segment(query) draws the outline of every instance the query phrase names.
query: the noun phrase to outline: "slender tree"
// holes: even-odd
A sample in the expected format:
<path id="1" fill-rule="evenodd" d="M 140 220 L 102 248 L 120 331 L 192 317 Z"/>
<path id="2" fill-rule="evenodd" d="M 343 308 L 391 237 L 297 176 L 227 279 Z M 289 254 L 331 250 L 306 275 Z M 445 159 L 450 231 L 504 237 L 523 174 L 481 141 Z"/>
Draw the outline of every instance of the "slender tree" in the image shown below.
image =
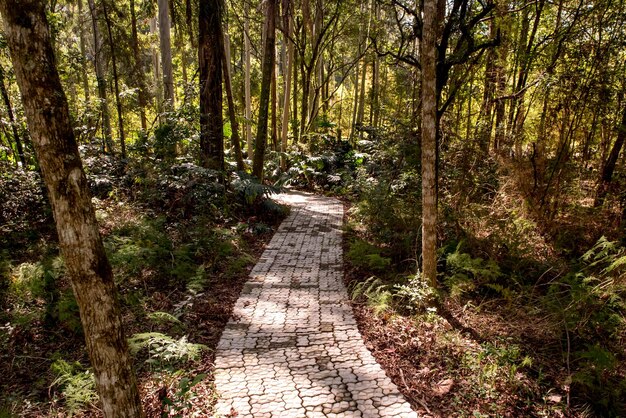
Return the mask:
<path id="1" fill-rule="evenodd" d="M 166 108 L 173 106 L 174 102 L 173 68 L 172 63 L 171 38 L 171 26 L 169 4 L 169 0 L 157 0 L 158 8 L 159 36 L 160 43 L 161 61 L 162 69 L 163 73 L 164 99 L 166 102 Z"/>
<path id="2" fill-rule="evenodd" d="M 141 129 L 145 132 L 147 129 L 147 121 L 145 108 L 147 103 L 145 79 L 144 77 L 140 55 L 135 4 L 135 0 L 130 0 L 131 24 L 131 40 L 134 57 L 134 62 L 133 71 L 138 90 L 138 102 L 140 114 Z"/>
<path id="3" fill-rule="evenodd" d="M 224 56 L 222 68 L 227 100 L 228 106 L 228 113 L 231 126 L 231 141 L 238 170 L 242 172 L 245 168 L 241 147 L 241 142 L 239 134 L 239 124 L 236 117 L 236 111 L 232 91 L 230 61 L 230 42 L 227 42 L 228 38 L 225 32 L 224 34 Z"/>
<path id="4" fill-rule="evenodd" d="M 56 223 L 61 253 L 64 259 L 80 312 L 86 343 L 105 417 L 142 417 L 141 403 L 123 331 L 115 284 L 100 235 L 86 180 L 70 120 L 68 104 L 58 74 L 43 2 L 35 0 L 2 0 L 0 4 L 10 51 L 29 127 Z"/>
<path id="5" fill-rule="evenodd" d="M 120 94 L 118 73 L 117 68 L 117 56 L 111 29 L 111 22 L 106 3 L 106 0 L 103 0 L 102 6 L 103 8 L 103 16 L 105 20 L 111 55 L 115 96 L 118 121 L 118 130 L 120 142 L 122 159 L 126 158 L 126 151 L 125 136 L 122 107 Z"/>
<path id="6" fill-rule="evenodd" d="M 267 0 L 267 4 L 265 26 L 266 32 L 262 75 L 261 92 L 259 110 L 259 114 L 255 144 L 252 174 L 260 180 L 263 178 L 263 167 L 265 150 L 267 142 L 268 120 L 269 112 L 271 81 L 275 58 L 275 28 L 276 6 L 276 0 Z"/>
<path id="7" fill-rule="evenodd" d="M 294 55 L 294 48 L 293 43 L 290 38 L 291 36 L 291 0 L 282 0 L 283 27 L 284 33 L 284 41 L 287 45 L 286 61 L 284 75 L 284 96 L 282 117 L 281 152 L 282 152 L 281 159 L 281 168 L 284 172 L 286 169 L 286 159 L 284 155 L 287 150 L 290 112 L 291 79 Z"/>
<path id="8" fill-rule="evenodd" d="M 7 113 L 13 134 L 13 138 L 15 142 L 17 153 L 19 159 L 22 164 L 22 167 L 26 168 L 26 160 L 22 144 L 21 138 L 19 134 L 17 124 L 14 115 L 12 106 L 8 92 L 5 85 L 5 78 L 4 69 L 0 64 L 0 91 Z"/>
<path id="9" fill-rule="evenodd" d="M 436 135 L 437 113 L 436 74 L 436 0 L 424 0 L 423 11 L 423 27 L 421 47 L 422 93 L 421 159 L 422 171 L 422 272 L 424 279 L 430 282 L 432 286 L 436 286 L 436 273 L 437 261 L 436 256 L 437 234 L 437 197 L 436 174 Z"/>
<path id="10" fill-rule="evenodd" d="M 111 127 L 106 84 L 105 65 L 103 55 L 103 50 L 99 26 L 98 22 L 99 16 L 95 0 L 88 0 L 92 23 L 94 42 L 94 62 L 97 82 L 100 110 L 102 121 L 102 133 L 104 137 L 103 147 L 103 151 L 113 153 Z"/>
<path id="11" fill-rule="evenodd" d="M 253 154 L 253 143 L 251 122 L 252 118 L 251 107 L 251 48 L 249 36 L 249 6 L 247 0 L 245 3 L 244 31 L 243 35 L 244 41 L 244 74 L 245 116 L 245 130 L 246 144 L 247 158 L 251 159 Z"/>

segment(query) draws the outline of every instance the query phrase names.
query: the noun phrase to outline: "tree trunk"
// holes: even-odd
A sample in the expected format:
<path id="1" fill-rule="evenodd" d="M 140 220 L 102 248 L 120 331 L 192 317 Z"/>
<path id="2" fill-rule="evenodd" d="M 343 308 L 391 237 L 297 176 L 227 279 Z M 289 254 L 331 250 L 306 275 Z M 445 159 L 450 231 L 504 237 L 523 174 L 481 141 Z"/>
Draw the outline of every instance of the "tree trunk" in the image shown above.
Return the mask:
<path id="1" fill-rule="evenodd" d="M 200 144 L 202 156 L 202 163 L 204 167 L 222 171 L 224 167 L 222 106 L 222 65 L 224 49 L 222 43 L 223 38 L 221 24 L 222 5 L 221 0 L 209 0 L 200 2 L 199 15 L 199 59 L 200 85 Z"/>
<path id="2" fill-rule="evenodd" d="M 161 72 L 159 58 L 159 52 L 154 46 L 151 49 L 152 60 L 153 78 L 153 91 L 155 92 L 156 100 L 156 109 L 158 114 L 162 113 L 163 92 L 161 80 Z M 157 33 L 157 18 L 151 17 L 149 22 L 149 26 L 150 34 L 153 36 Z"/>
<path id="3" fill-rule="evenodd" d="M 293 88 L 292 92 L 293 100 L 292 120 L 292 129 L 293 143 L 297 144 L 299 139 L 298 118 L 298 64 L 297 60 L 298 58 L 294 50 L 294 53 L 292 53 L 293 61 L 292 67 L 293 71 Z M 296 38 L 295 33 L 294 34 L 294 38 Z"/>
<path id="4" fill-rule="evenodd" d="M 275 58 L 275 32 L 276 0 L 267 0 L 266 21 L 266 34 L 262 74 L 261 94 L 260 98 L 259 113 L 255 146 L 252 174 L 260 180 L 263 180 L 263 167 L 265 150 L 267 141 L 268 119 L 269 103 L 270 99 L 271 81 Z"/>
<path id="5" fill-rule="evenodd" d="M 105 417 L 142 417 L 141 403 L 124 336 L 116 289 L 111 270 L 101 239 L 85 176 L 71 124 L 68 106 L 59 78 L 44 9 L 44 2 L 32 0 L 4 0 L 0 5 L 11 55 L 30 131 L 50 200 L 57 228 L 61 253 L 64 259 L 79 309 L 89 355 L 102 405 L 102 412 Z"/>
<path id="6" fill-rule="evenodd" d="M 118 128 L 121 150 L 121 158 L 126 159 L 126 150 L 122 108 L 119 87 L 119 82 L 118 78 L 116 57 L 111 28 L 111 23 L 105 1 L 102 2 L 103 12 L 106 24 L 111 54 L 114 84 L 116 104 L 118 119 Z"/>
<path id="7" fill-rule="evenodd" d="M 19 160 L 22 164 L 22 168 L 26 169 L 26 160 L 22 144 L 21 138 L 18 131 L 17 126 L 9 96 L 4 82 L 5 78 L 4 71 L 3 67 L 0 64 L 0 91 L 4 104 L 5 105 L 11 126 Z"/>
<path id="8" fill-rule="evenodd" d="M 86 62 L 86 45 L 85 32 L 83 24 L 83 0 L 77 0 L 78 8 L 78 14 L 79 36 L 79 41 L 81 56 L 81 66 L 82 74 L 81 81 L 82 81 L 86 104 L 90 102 L 90 95 L 88 78 L 88 74 Z"/>
<path id="9" fill-rule="evenodd" d="M 247 1 L 245 5 L 244 38 L 244 77 L 245 103 L 246 147 L 248 160 L 252 158 L 253 152 L 252 125 L 251 124 L 252 117 L 251 108 L 251 65 L 250 61 L 251 53 L 251 48 L 249 36 L 249 6 Z"/>
<path id="10" fill-rule="evenodd" d="M 224 56 L 222 69 L 228 105 L 228 112 L 231 125 L 231 141 L 237 165 L 237 169 L 241 171 L 245 170 L 244 162 L 242 157 L 241 144 L 239 133 L 239 125 L 236 116 L 236 111 L 234 103 L 231 83 L 230 48 L 230 42 L 225 41 L 229 38 L 224 32 Z"/>
<path id="11" fill-rule="evenodd" d="M 435 60 L 436 36 L 436 0 L 424 0 L 423 17 L 423 33 L 421 47 L 422 84 L 422 127 L 421 131 L 422 141 L 421 147 L 422 179 L 422 276 L 435 288 L 437 284 L 436 272 L 437 268 L 436 248 L 437 244 L 437 207 L 436 184 L 436 122 L 437 116 L 436 93 L 436 64 Z"/>
<path id="12" fill-rule="evenodd" d="M 277 84 L 276 65 L 272 66 L 271 87 L 271 125 L 270 134 L 273 152 L 278 150 L 277 116 Z"/>
<path id="13" fill-rule="evenodd" d="M 157 0 L 158 6 L 158 12 L 159 30 L 160 42 L 161 62 L 163 74 L 164 99 L 166 102 L 166 109 L 172 109 L 174 105 L 174 95 L 173 74 L 172 63 L 171 40 L 170 32 L 171 28 L 169 9 L 169 0 Z"/>
<path id="14" fill-rule="evenodd" d="M 103 150 L 105 152 L 113 153 L 111 128 L 106 85 L 106 80 L 104 64 L 102 54 L 102 45 L 98 23 L 98 14 L 94 0 L 88 0 L 89 4 L 93 27 L 94 45 L 94 62 L 97 81 L 100 109 L 102 120 L 102 133 L 104 137 Z"/>
<path id="15" fill-rule="evenodd" d="M 618 129 L 617 138 L 612 148 L 608 158 L 603 167 L 594 203 L 595 208 L 596 207 L 602 206 L 606 197 L 609 188 L 619 155 L 626 139 L 626 108 L 625 108 L 622 115 L 622 119 Z"/>
<path id="16" fill-rule="evenodd" d="M 133 70 L 135 78 L 135 81 L 138 87 L 138 100 L 141 124 L 141 128 L 144 133 L 147 129 L 147 122 L 145 109 L 147 101 L 146 96 L 146 87 L 143 72 L 141 65 L 137 26 L 137 21 L 136 17 L 134 0 L 130 0 L 131 22 L 131 41 L 134 57 L 134 65 Z"/>
<path id="17" fill-rule="evenodd" d="M 290 19 L 291 7 L 290 0 L 283 0 L 283 17 L 284 39 L 287 44 L 287 54 L 285 68 L 284 72 L 285 76 L 284 97 L 283 105 L 282 122 L 281 149 L 282 154 L 281 157 L 281 170 L 286 172 L 287 162 L 284 153 L 287 152 L 290 111 L 291 79 L 294 54 L 294 49 L 293 42 L 289 39 L 291 36 L 291 23 Z"/>

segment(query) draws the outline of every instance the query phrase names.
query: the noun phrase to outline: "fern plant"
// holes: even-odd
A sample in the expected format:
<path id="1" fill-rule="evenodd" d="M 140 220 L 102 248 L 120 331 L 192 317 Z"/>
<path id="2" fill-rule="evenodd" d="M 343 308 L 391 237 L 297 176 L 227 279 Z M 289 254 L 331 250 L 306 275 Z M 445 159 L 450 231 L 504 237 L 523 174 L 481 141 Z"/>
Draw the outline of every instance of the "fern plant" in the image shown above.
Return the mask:
<path id="1" fill-rule="evenodd" d="M 378 278 L 372 276 L 364 281 L 356 283 L 352 289 L 351 296 L 353 300 L 363 297 L 367 300 L 368 305 L 373 308 L 375 314 L 380 314 L 392 309 L 393 294 L 390 286 L 384 283 Z"/>
<path id="2" fill-rule="evenodd" d="M 176 339 L 165 334 L 157 332 L 143 333 L 135 334 L 128 339 L 129 348 L 132 354 L 136 355 L 144 349 L 147 353 L 147 358 L 145 362 L 148 366 L 154 369 L 167 369 L 188 361 L 198 359 L 202 351 L 209 348 L 201 344 L 188 343 L 187 336 Z"/>
<path id="3" fill-rule="evenodd" d="M 95 387 L 95 382 L 93 373 L 89 369 L 84 369 L 80 363 L 76 362 L 71 364 L 62 359 L 57 359 L 50 367 L 51 371 L 56 375 L 56 379 L 52 382 L 51 386 L 58 386 L 62 394 L 70 414 L 72 415 L 85 406 L 93 404 L 99 399 Z"/>

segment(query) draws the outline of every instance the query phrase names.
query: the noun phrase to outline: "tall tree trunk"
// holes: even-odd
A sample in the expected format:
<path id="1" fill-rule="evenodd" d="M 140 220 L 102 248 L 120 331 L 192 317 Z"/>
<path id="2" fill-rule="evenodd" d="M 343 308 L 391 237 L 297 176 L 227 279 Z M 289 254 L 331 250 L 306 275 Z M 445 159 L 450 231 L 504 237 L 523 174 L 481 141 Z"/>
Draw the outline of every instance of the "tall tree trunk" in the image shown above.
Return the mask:
<path id="1" fill-rule="evenodd" d="M 159 33 L 160 37 L 161 62 L 163 74 L 163 83 L 164 99 L 166 102 L 166 108 L 170 109 L 174 106 L 174 98 L 173 71 L 172 64 L 171 39 L 170 33 L 171 27 L 169 8 L 169 0 L 157 0 L 158 6 Z"/>
<path id="2" fill-rule="evenodd" d="M 270 134 L 273 152 L 278 150 L 277 116 L 277 85 L 276 65 L 272 66 L 271 89 L 271 125 Z"/>
<path id="3" fill-rule="evenodd" d="M 291 0 L 282 0 L 283 23 L 284 33 L 284 41 L 287 45 L 287 54 L 285 68 L 284 72 L 285 76 L 284 96 L 282 118 L 281 151 L 284 155 L 281 155 L 281 169 L 286 172 L 287 162 L 284 153 L 287 152 L 290 111 L 291 79 L 294 54 L 294 49 L 293 42 L 289 39 L 291 36 Z"/>
<path id="4" fill-rule="evenodd" d="M 60 247 L 79 309 L 87 347 L 105 417 L 142 417 L 141 403 L 123 331 L 120 311 L 112 271 L 106 256 L 71 123 L 67 101 L 58 74 L 43 2 L 32 0 L 5 0 L 0 3 L 0 7 L 13 63 L 35 149 L 47 189 L 57 228 Z"/>
<path id="5" fill-rule="evenodd" d="M 155 92 L 156 100 L 156 109 L 158 114 L 161 114 L 163 109 L 162 105 L 163 99 L 163 92 L 161 74 L 159 55 L 159 51 L 153 46 L 151 49 L 152 60 L 153 78 L 153 91 Z M 154 36 L 157 32 L 157 19 L 153 17 L 149 19 L 149 26 L 150 34 Z"/>
<path id="6" fill-rule="evenodd" d="M 292 123 L 292 129 L 293 143 L 297 144 L 299 139 L 298 118 L 298 57 L 295 52 L 292 54 L 293 60 L 293 64 L 291 65 L 293 70 L 293 88 L 292 92 L 293 100 Z M 294 39 L 296 39 L 295 32 L 294 34 Z"/>
<path id="7" fill-rule="evenodd" d="M 221 25 L 222 5 L 221 0 L 208 0 L 200 2 L 199 15 L 199 59 L 200 85 L 200 144 L 202 156 L 202 163 L 204 167 L 222 171 L 224 167 L 222 103 L 222 70 L 224 49 L 222 43 L 223 38 Z"/>
<path id="8" fill-rule="evenodd" d="M 134 58 L 134 63 L 133 70 L 135 81 L 138 87 L 138 101 L 140 114 L 141 128 L 144 133 L 147 129 L 147 121 L 145 109 L 147 104 L 145 80 L 141 63 L 137 27 L 137 22 L 135 8 L 135 0 L 130 0 L 131 22 L 131 41 Z"/>
<path id="9" fill-rule="evenodd" d="M 102 55 L 102 45 L 98 21 L 98 14 L 94 0 L 88 0 L 92 20 L 94 41 L 94 61 L 97 80 L 99 102 L 102 121 L 102 133 L 104 137 L 103 150 L 105 152 L 113 153 L 111 128 L 107 94 L 106 81 L 104 62 Z"/>
<path id="10" fill-rule="evenodd" d="M 104 17 L 106 23 L 109 42 L 111 54 L 114 84 L 116 104 L 118 119 L 118 128 L 121 150 L 121 158 L 125 160 L 126 156 L 125 134 L 124 129 L 122 107 L 119 88 L 119 83 L 117 69 L 117 65 L 115 49 L 116 49 L 113 42 L 110 19 L 106 5 L 106 0 L 103 0 L 102 4 Z"/>
<path id="11" fill-rule="evenodd" d="M 245 11 L 244 32 L 243 36 L 244 38 L 244 84 L 245 106 L 246 143 L 247 157 L 251 160 L 253 153 L 253 148 L 252 127 L 251 122 L 252 118 L 251 103 L 251 65 L 250 61 L 251 53 L 251 48 L 249 36 L 249 6 L 248 2 L 245 2 Z"/>
<path id="12" fill-rule="evenodd" d="M 266 34 L 262 74 L 261 92 L 259 110 L 259 114 L 253 162 L 252 174 L 260 180 L 263 180 L 263 167 L 265 150 L 267 141 L 268 119 L 269 103 L 270 99 L 271 81 L 275 58 L 275 28 L 276 6 L 276 0 L 267 0 L 266 20 L 265 24 L 266 28 Z"/>
<path id="13" fill-rule="evenodd" d="M 231 128 L 231 140 L 238 170 L 243 171 L 245 167 L 242 155 L 241 146 L 241 142 L 239 134 L 239 125 L 236 116 L 236 111 L 233 98 L 231 79 L 230 52 L 230 43 L 227 35 L 224 31 L 224 56 L 222 69 L 224 80 L 224 86 L 226 90 L 226 94 L 228 105 L 228 111 Z"/>
<path id="14" fill-rule="evenodd" d="M 436 122 L 437 118 L 436 91 L 436 33 L 437 29 L 436 18 L 437 9 L 435 0 L 424 0 L 423 13 L 423 31 L 421 47 L 422 91 L 422 127 L 421 132 L 422 142 L 421 147 L 422 183 L 422 274 L 424 279 L 430 282 L 431 286 L 436 287 L 437 283 L 436 271 L 437 267 L 436 249 L 437 243 L 437 229 L 436 160 Z"/>
<path id="15" fill-rule="evenodd" d="M 360 90 L 359 98 L 357 115 L 356 124 L 358 126 L 363 127 L 364 116 L 365 108 L 365 90 L 367 71 L 367 60 L 365 56 L 363 59 L 363 63 L 361 75 Z M 363 135 L 363 131 L 362 128 L 359 132 L 359 138 L 361 139 Z"/>
<path id="16" fill-rule="evenodd" d="M 86 103 L 90 103 L 90 94 L 89 87 L 87 66 L 86 61 L 86 43 L 84 26 L 83 18 L 84 20 L 83 11 L 83 0 L 77 0 L 78 8 L 78 14 L 79 36 L 79 41 L 81 56 L 81 68 L 82 72 L 81 76 L 85 98 Z"/>
<path id="17" fill-rule="evenodd" d="M 26 169 L 26 159 L 25 157 L 21 139 L 17 128 L 17 124 L 14 115 L 9 95 L 4 82 L 5 78 L 4 69 L 0 64 L 0 92 L 2 96 L 3 101 L 6 108 L 8 117 L 10 122 L 17 151 L 17 155 L 21 163 L 23 168 Z"/>
<path id="18" fill-rule="evenodd" d="M 617 130 L 618 131 L 617 138 L 612 148 L 608 158 L 603 167 L 594 203 L 596 207 L 603 205 L 605 199 L 609 188 L 619 155 L 626 139 L 626 107 L 624 109 L 621 122 Z"/>

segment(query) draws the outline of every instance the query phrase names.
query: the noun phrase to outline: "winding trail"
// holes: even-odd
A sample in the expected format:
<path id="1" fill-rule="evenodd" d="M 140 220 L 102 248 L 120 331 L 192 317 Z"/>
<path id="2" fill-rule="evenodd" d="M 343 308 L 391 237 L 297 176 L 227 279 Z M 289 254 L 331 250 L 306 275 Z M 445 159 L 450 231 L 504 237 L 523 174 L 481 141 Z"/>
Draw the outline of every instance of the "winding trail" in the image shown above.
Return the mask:
<path id="1" fill-rule="evenodd" d="M 216 354 L 215 381 L 220 398 L 217 403 L 218 416 L 260 417 L 418 417 L 366 348 L 356 325 L 343 281 L 343 262 L 341 229 L 343 213 L 342 203 L 335 199 L 294 192 L 278 196 L 279 200 L 291 206 L 291 213 L 281 225 L 251 273 L 235 306 L 233 314 L 222 335 Z"/>

